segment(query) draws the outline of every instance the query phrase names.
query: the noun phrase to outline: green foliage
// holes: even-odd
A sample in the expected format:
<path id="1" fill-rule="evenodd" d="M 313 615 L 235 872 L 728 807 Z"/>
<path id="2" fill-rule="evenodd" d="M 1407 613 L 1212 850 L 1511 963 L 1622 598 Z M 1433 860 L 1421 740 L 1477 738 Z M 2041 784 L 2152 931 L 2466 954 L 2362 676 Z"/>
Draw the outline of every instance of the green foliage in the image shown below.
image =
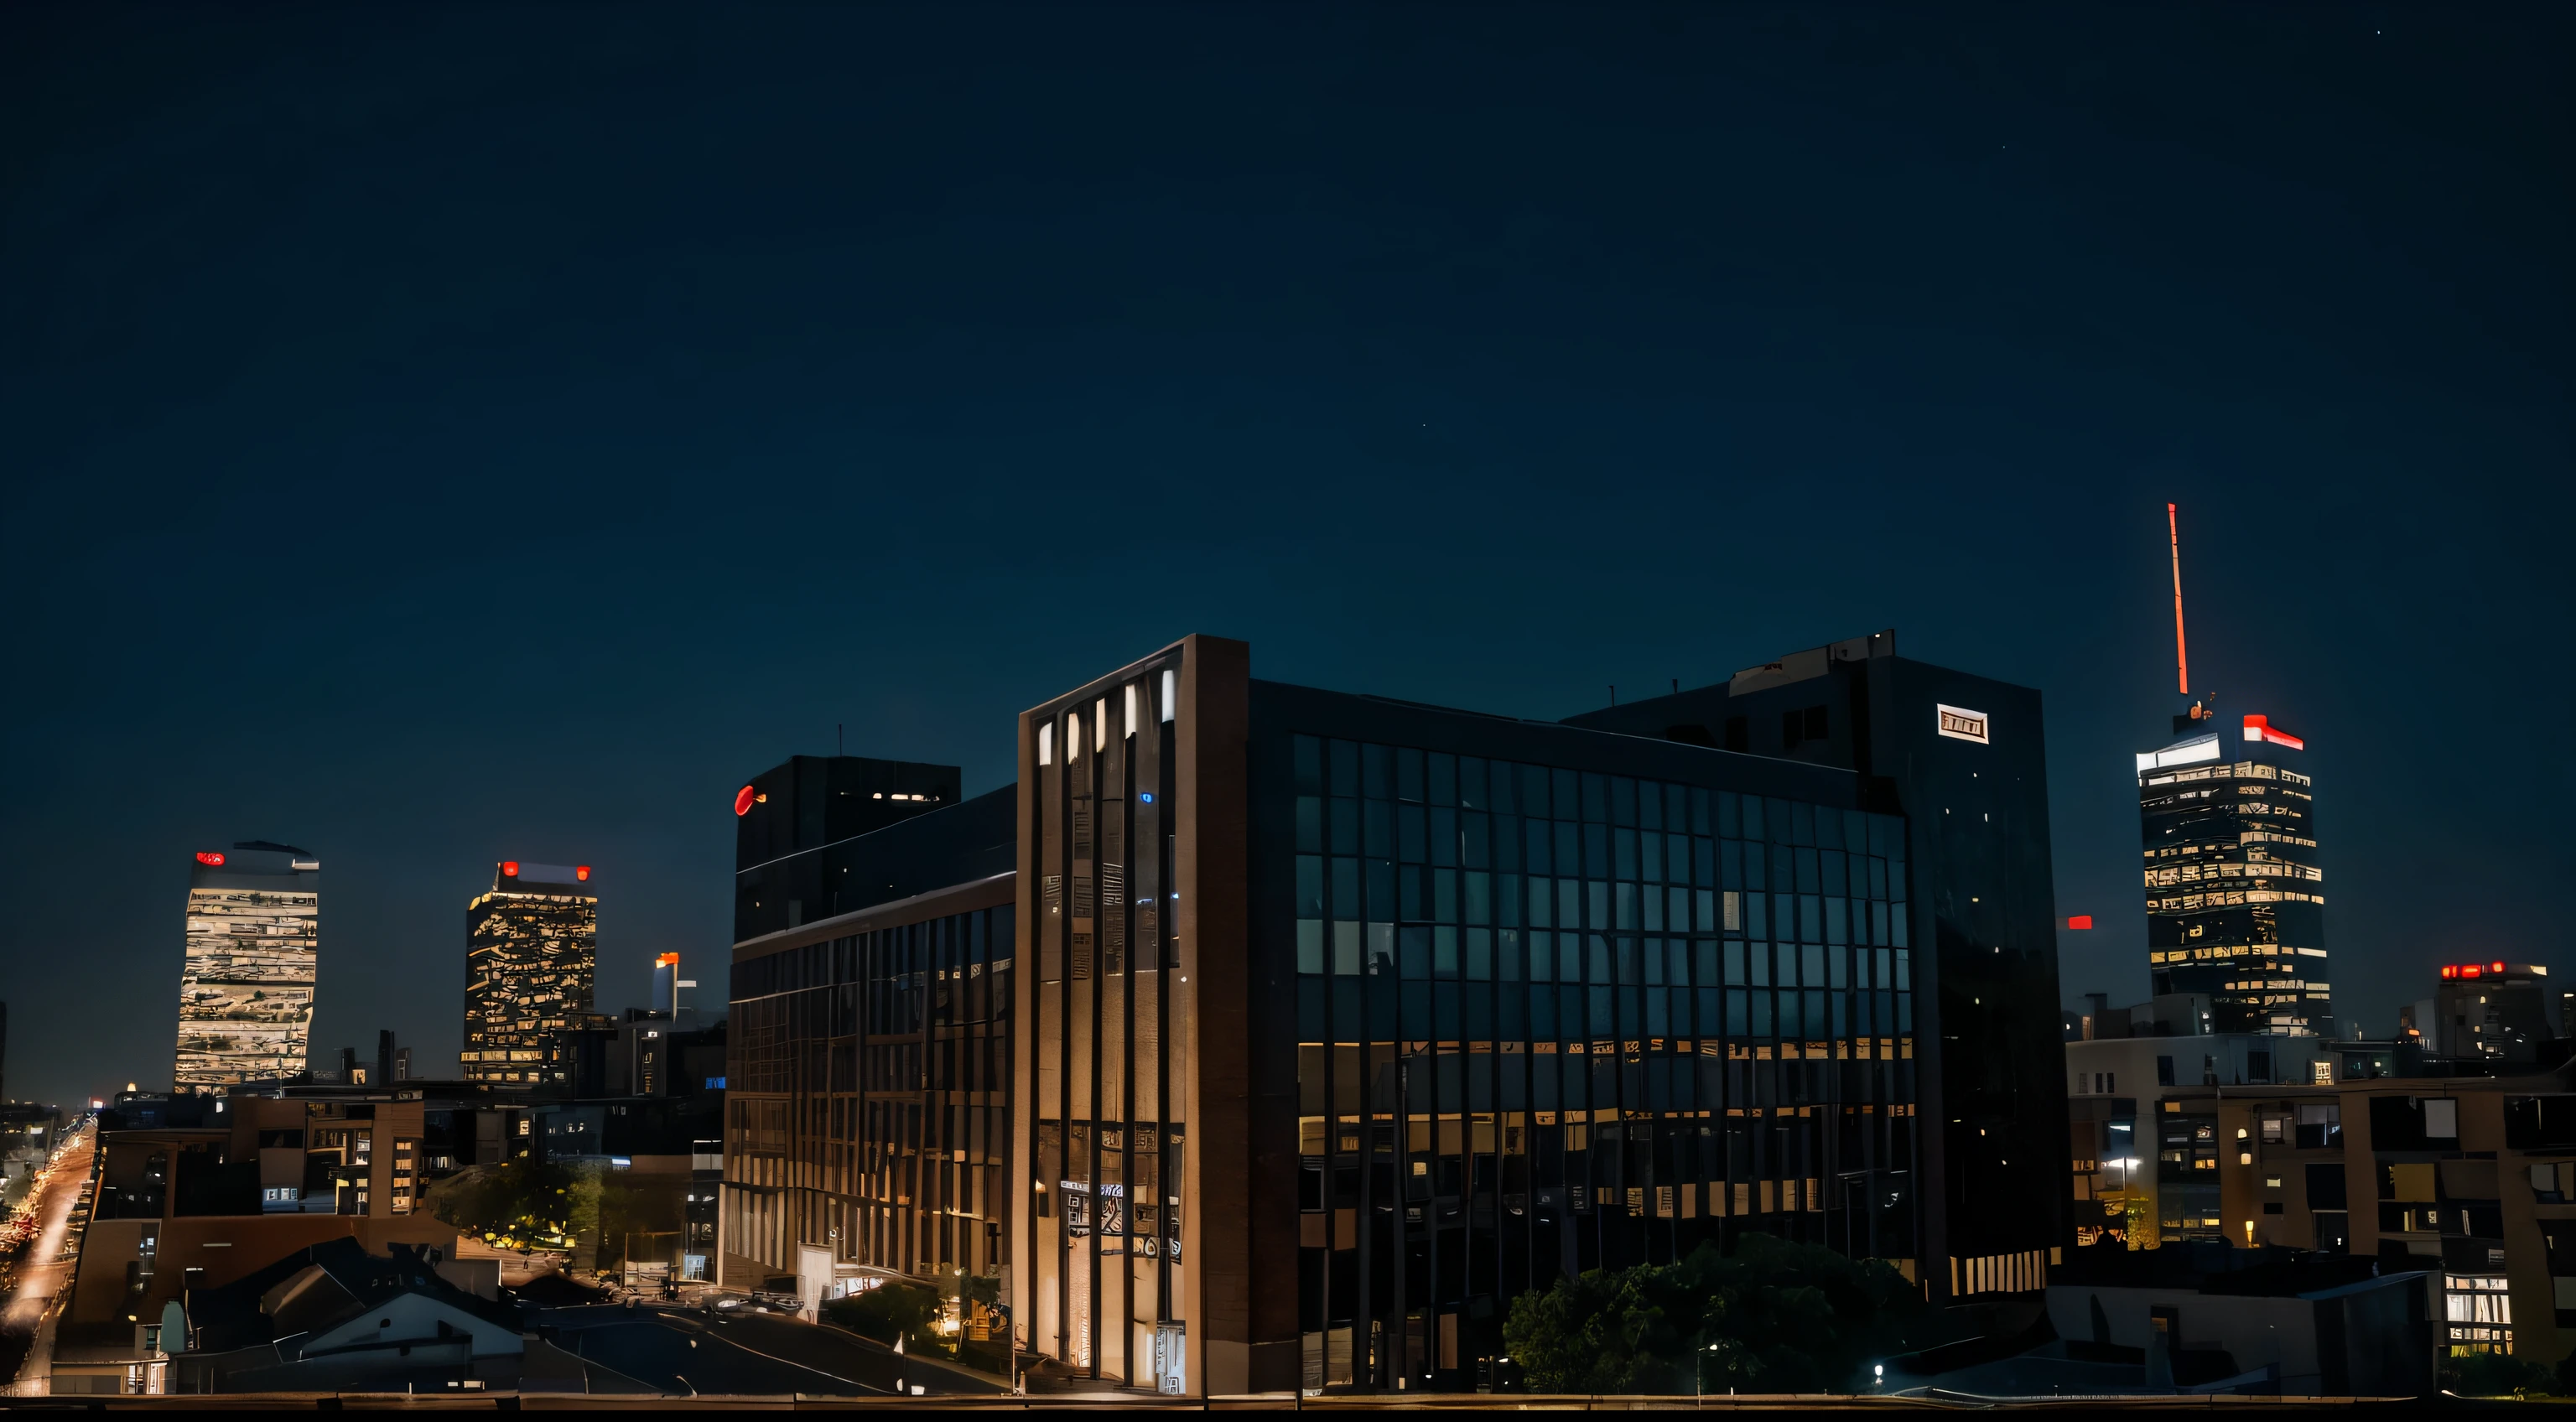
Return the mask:
<path id="1" fill-rule="evenodd" d="M 536 1239 L 566 1235 L 578 1180 L 570 1171 L 520 1158 L 501 1165 L 476 1167 L 442 1183 L 430 1201 L 433 1212 L 443 1221 L 495 1240 L 508 1239 L 524 1247 Z M 591 1206 L 595 1214 L 595 1181 Z"/>
<path id="2" fill-rule="evenodd" d="M 2440 1372 L 2440 1386 L 2459 1395 L 2474 1397 L 2501 1397 L 2542 1396 L 2560 1391 L 2558 1374 L 2546 1366 L 2507 1354 L 2478 1353 L 2444 1359 Z"/>
<path id="3" fill-rule="evenodd" d="M 1523 1369 L 1533 1391 L 1595 1393 L 1692 1392 L 1696 1379 L 1710 1389 L 1766 1393 L 1847 1391 L 1868 1360 L 1916 1346 L 1930 1315 L 1913 1286 L 1883 1260 L 1852 1260 L 1827 1248 L 1789 1243 L 1765 1234 L 1748 1234 L 1725 1256 L 1708 1244 L 1670 1265 L 1589 1272 L 1515 1299 L 1505 1324 L 1506 1351 Z"/>

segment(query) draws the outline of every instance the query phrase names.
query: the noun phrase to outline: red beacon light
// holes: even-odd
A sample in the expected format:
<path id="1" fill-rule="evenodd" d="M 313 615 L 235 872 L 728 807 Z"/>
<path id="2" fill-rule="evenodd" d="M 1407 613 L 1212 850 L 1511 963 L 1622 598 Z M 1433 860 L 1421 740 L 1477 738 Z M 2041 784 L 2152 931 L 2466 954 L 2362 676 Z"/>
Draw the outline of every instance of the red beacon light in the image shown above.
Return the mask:
<path id="1" fill-rule="evenodd" d="M 2474 964 L 2469 964 L 2459 967 L 2459 976 L 2463 978 L 2478 978 L 2484 973 L 2480 965 Z"/>
<path id="2" fill-rule="evenodd" d="M 745 785 L 737 793 L 734 799 L 734 813 L 739 817 L 746 815 L 757 799 L 754 786 Z"/>
<path id="3" fill-rule="evenodd" d="M 575 873 L 577 881 L 586 882 L 591 876 L 592 871 L 589 865 L 576 866 Z"/>
<path id="4" fill-rule="evenodd" d="M 516 877 L 520 871 L 520 865 L 518 861 L 504 861 L 500 866 L 504 877 Z"/>
<path id="5" fill-rule="evenodd" d="M 219 852 L 207 851 L 195 852 L 194 859 L 200 864 L 212 867 L 221 867 L 226 861 L 225 855 Z"/>
<path id="6" fill-rule="evenodd" d="M 2459 967 L 2446 965 L 2440 969 L 2440 976 L 2445 979 L 2456 979 L 2459 975 Z"/>
<path id="7" fill-rule="evenodd" d="M 2078 931 L 2087 931 L 2093 928 L 2093 919 L 2091 915 L 2076 915 L 2069 917 L 2066 921 L 2066 926 L 2069 930 Z"/>
<path id="8" fill-rule="evenodd" d="M 2506 967 L 2505 963 L 2501 961 L 2496 961 L 2490 964 L 2490 971 L 2494 973 L 2500 974 L 2504 972 Z"/>

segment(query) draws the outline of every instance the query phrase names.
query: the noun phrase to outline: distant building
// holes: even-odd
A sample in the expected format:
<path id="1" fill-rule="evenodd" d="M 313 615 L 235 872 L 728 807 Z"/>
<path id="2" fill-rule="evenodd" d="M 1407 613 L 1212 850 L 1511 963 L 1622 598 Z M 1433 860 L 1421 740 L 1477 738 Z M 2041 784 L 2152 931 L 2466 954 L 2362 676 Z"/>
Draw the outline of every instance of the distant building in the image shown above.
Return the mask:
<path id="1" fill-rule="evenodd" d="M 2258 715 L 2247 715 L 2235 746 L 2224 731 L 2177 717 L 2184 739 L 2134 757 L 2142 820 L 2144 896 L 2148 919 L 2151 975 L 2156 995 L 2197 994 L 2212 1000 L 2216 1030 L 2334 1037 L 2313 781 L 2298 765 L 2306 745 Z"/>
<path id="2" fill-rule="evenodd" d="M 2401 1008 L 2401 1029 L 2421 1040 L 2429 1053 L 2446 1057 L 2489 1060 L 2515 1066 L 2553 1065 L 2567 1055 L 2561 1023 L 2561 994 L 2548 982 L 2546 966 L 2497 960 L 2442 965 L 2435 996 Z"/>
<path id="3" fill-rule="evenodd" d="M 595 980 L 598 897 L 589 890 L 590 866 L 563 866 L 505 861 L 497 866 L 492 888 L 468 905 L 468 979 L 461 1069 L 467 1081 L 528 1086 L 567 1086 L 570 1080 L 568 1032 L 590 1024 Z"/>
<path id="4" fill-rule="evenodd" d="M 305 1071 L 318 969 L 320 864 L 308 851 L 256 840 L 195 854 L 186 913 L 185 949 L 173 1081 L 179 1091 L 211 1092 L 248 1082 L 285 1080 Z"/>

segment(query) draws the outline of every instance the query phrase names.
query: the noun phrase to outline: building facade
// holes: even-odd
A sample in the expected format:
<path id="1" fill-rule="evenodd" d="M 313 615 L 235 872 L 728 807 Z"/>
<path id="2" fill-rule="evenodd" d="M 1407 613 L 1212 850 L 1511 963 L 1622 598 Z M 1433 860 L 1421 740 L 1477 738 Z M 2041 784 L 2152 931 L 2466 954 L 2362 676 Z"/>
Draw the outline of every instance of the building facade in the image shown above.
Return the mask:
<path id="1" fill-rule="evenodd" d="M 936 861 L 919 866 L 889 863 L 883 841 L 862 847 L 861 837 L 905 820 L 959 803 L 959 768 L 849 756 L 797 756 L 752 778 L 735 793 L 737 842 L 735 943 L 901 898 L 895 883 L 920 869 L 938 872 Z M 934 850 L 936 841 L 920 841 L 925 853 Z"/>
<path id="2" fill-rule="evenodd" d="M 2565 1058 L 2566 1048 L 2561 1043 L 2560 997 L 2543 965 L 2496 960 L 2441 965 L 2435 996 L 2401 1008 L 2400 1035 L 2411 1037 L 2430 1054 L 2526 1068 L 2557 1063 Z"/>
<path id="3" fill-rule="evenodd" d="M 1012 861 L 1014 794 L 1009 788 L 904 818 L 832 845 L 830 865 L 891 895 L 886 901 L 758 934 L 735 944 L 730 978 L 731 1042 L 726 1068 L 720 1225 L 723 1282 L 750 1287 L 800 1271 L 800 1246 L 820 1246 L 839 1275 L 872 1269 L 991 1277 L 1007 1258 L 1009 1119 L 1015 918 Z M 762 903 L 741 921 L 752 927 L 783 919 Z"/>
<path id="4" fill-rule="evenodd" d="M 461 1073 L 468 1082 L 497 1085 L 566 1087 L 572 1074 L 572 1032 L 592 1024 L 598 899 L 590 889 L 590 866 L 561 866 L 505 861 L 497 865 L 492 888 L 469 902 L 467 917 L 468 967 Z"/>
<path id="5" fill-rule="evenodd" d="M 2339 1036 L 2332 1014 L 2312 776 L 2298 768 L 2305 742 L 2276 728 L 2263 715 L 2247 715 L 2238 746 L 2214 728 L 2136 757 L 2152 982 L 2157 994 L 2201 994 L 2212 998 L 2218 1031 Z"/>
<path id="6" fill-rule="evenodd" d="M 1901 657 L 1893 630 L 1810 649 L 1740 671 L 1725 682 L 1570 717 L 1570 724 L 1849 771 L 1870 811 L 1902 817 L 1910 882 L 1905 933 L 1914 946 L 1922 1063 L 1917 1106 L 1939 1128 L 1922 1133 L 1918 1179 L 1924 1283 L 1936 1300 L 2035 1290 L 2068 1235 L 2067 1203 L 2055 1170 L 2034 1168 L 2065 1150 L 2054 1124 L 2064 1097 L 2043 707 L 2037 691 Z M 1770 893 L 1807 892 L 1776 855 L 1768 864 Z"/>
<path id="7" fill-rule="evenodd" d="M 2533 1076 L 2315 1080 L 2325 1059 L 2313 1042 L 2267 1037 L 2296 1058 L 2273 1083 L 2210 1081 L 2183 1068 L 2169 1085 L 2153 1063 L 2159 1054 L 2181 1066 L 2231 1051 L 2239 1063 L 2268 1033 L 2225 1038 L 2087 1042 L 2068 1046 L 2070 1068 L 2104 1089 L 2072 1100 L 2078 1194 L 2107 1184 L 2110 1171 L 2085 1172 L 2085 1152 L 2106 1167 L 2126 1148 L 2141 1172 L 2152 1170 L 2154 1232 L 2129 1239 L 2132 1249 L 2221 1240 L 2237 1248 L 2274 1246 L 2379 1257 L 2385 1273 L 2422 1268 L 2437 1281 L 2437 1343 L 2446 1353 L 2503 1352 L 2551 1365 L 2576 1350 L 2576 1071 L 2566 1067 Z"/>
<path id="8" fill-rule="evenodd" d="M 1254 681 L 1244 644 L 1194 636 L 1022 716 L 1015 1148 L 1028 1160 L 1030 1208 L 1014 1224 L 1012 1300 L 1025 1345 L 1085 1376 L 1199 1396 L 1294 1386 L 1461 1387 L 1496 1356 L 1511 1297 L 1577 1270 L 1661 1261 L 1749 1229 L 1914 1263 L 1918 1254 L 1916 925 L 1906 821 L 1865 803 L 1863 778 L 1843 768 Z"/>
<path id="9" fill-rule="evenodd" d="M 185 946 L 173 1082 L 181 1092 L 215 1092 L 248 1082 L 285 1080 L 306 1070 L 318 964 L 320 871 L 318 859 L 302 849 L 260 841 L 237 844 L 229 851 L 199 851 L 194 856 L 186 914 Z"/>

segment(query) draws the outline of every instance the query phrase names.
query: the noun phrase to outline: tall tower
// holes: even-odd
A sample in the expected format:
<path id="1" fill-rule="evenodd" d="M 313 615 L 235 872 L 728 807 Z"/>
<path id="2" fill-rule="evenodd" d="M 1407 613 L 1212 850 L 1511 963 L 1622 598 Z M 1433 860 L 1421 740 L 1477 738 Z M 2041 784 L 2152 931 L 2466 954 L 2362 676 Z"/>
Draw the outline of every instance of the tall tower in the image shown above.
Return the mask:
<path id="1" fill-rule="evenodd" d="M 305 1071 L 318 961 L 319 859 L 293 846 L 254 841 L 238 843 L 229 851 L 199 851 L 194 856 L 185 922 L 185 950 L 173 1077 L 176 1092 L 212 1092 L 245 1082 L 281 1080 Z"/>
<path id="2" fill-rule="evenodd" d="M 2154 993 L 2206 996 L 2212 1030 L 2335 1037 L 2324 939 L 2312 777 L 2301 767 L 2305 740 L 2272 726 L 2265 714 L 2242 715 L 2240 735 L 2231 735 L 2207 695 L 2171 720 L 2177 741 L 2135 757 L 2142 821 L 2143 882 Z M 2189 696 L 2175 506 L 2168 504 L 2179 694 Z"/>
<path id="3" fill-rule="evenodd" d="M 493 888 L 470 901 L 468 909 L 468 976 L 462 1073 L 469 1082 L 532 1086 L 569 1084 L 572 1071 L 569 1031 L 587 1024 L 592 1009 L 596 960 L 597 897 L 587 889 L 592 868 L 505 861 L 497 865 Z"/>

